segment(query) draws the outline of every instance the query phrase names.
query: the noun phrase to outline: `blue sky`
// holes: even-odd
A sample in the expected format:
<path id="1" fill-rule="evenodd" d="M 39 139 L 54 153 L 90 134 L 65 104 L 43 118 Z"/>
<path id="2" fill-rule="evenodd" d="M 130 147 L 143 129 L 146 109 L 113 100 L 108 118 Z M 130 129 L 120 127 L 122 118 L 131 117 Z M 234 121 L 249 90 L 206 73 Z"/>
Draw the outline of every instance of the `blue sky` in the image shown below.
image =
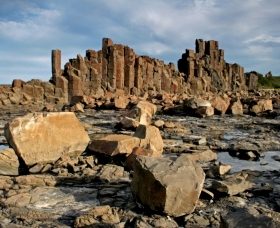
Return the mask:
<path id="1" fill-rule="evenodd" d="M 225 60 L 230 63 L 237 63 L 244 67 L 246 72 L 254 70 L 264 74 L 271 70 L 273 75 L 280 75 L 280 7 L 279 0 L 177 0 L 65 0 L 0 0 L 0 84 L 10 84 L 13 79 L 19 78 L 27 81 L 33 79 L 49 80 L 51 76 L 51 50 L 59 48 L 62 52 L 62 67 L 71 58 L 75 58 L 78 53 L 84 56 L 86 49 L 101 50 L 102 38 L 109 37 L 116 43 L 130 46 L 138 55 L 146 55 L 163 60 L 166 64 L 170 62 L 177 63 L 185 49 L 195 49 L 195 39 L 212 40 L 219 40 L 219 47 L 225 50 Z"/>

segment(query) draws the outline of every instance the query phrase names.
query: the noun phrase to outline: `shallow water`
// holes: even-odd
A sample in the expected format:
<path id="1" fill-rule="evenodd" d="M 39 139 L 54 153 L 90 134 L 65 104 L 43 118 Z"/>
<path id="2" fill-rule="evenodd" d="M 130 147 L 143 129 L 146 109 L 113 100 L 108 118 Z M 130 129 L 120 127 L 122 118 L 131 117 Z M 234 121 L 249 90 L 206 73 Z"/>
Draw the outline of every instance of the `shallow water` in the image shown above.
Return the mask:
<path id="1" fill-rule="evenodd" d="M 222 162 L 224 164 L 228 164 L 232 166 L 231 173 L 236 172 L 243 171 L 241 170 L 247 169 L 260 171 L 273 170 L 279 170 L 280 168 L 280 162 L 273 159 L 273 156 L 278 155 L 280 155 L 280 151 L 269 151 L 265 153 L 265 157 L 261 158 L 260 157 L 258 161 L 254 161 L 242 160 L 239 158 L 230 156 L 228 152 L 222 152 L 218 153 L 218 161 Z M 268 162 L 268 164 L 266 165 L 262 165 L 260 164 L 264 162 Z"/>
<path id="2" fill-rule="evenodd" d="M 2 150 L 10 147 L 6 145 L 0 145 L 0 150 Z"/>

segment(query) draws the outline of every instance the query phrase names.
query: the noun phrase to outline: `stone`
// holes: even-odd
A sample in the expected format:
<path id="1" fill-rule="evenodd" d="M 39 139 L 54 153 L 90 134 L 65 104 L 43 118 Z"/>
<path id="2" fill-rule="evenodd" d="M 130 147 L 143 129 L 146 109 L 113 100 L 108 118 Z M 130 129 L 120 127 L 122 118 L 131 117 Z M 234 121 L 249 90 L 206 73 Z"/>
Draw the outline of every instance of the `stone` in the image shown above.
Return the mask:
<path id="1" fill-rule="evenodd" d="M 5 125 L 4 134 L 8 142 L 15 151 L 18 156 L 21 157 L 27 166 L 31 166 L 37 163 L 49 163 L 54 162 L 63 155 L 68 155 L 70 156 L 83 154 L 89 142 L 89 138 L 82 125 L 77 118 L 74 113 L 68 112 L 57 112 L 55 113 L 31 113 L 24 116 L 16 118 Z"/>
<path id="2" fill-rule="evenodd" d="M 93 226 L 99 227 L 103 227 L 107 226 L 112 228 L 112 224 L 116 224 L 120 223 L 120 219 L 116 208 L 111 208 L 110 206 L 106 205 L 104 206 L 96 206 L 94 207 L 83 215 L 78 216 L 75 220 L 74 225 L 75 228 L 84 227 L 95 227 Z"/>
<path id="3" fill-rule="evenodd" d="M 118 182 L 125 179 L 125 174 L 124 167 L 119 166 L 115 165 L 107 164 L 103 166 L 98 175 L 98 179 L 102 180 L 101 181 L 113 183 L 114 182 Z"/>
<path id="4" fill-rule="evenodd" d="M 109 135 L 105 137 L 100 139 L 96 139 L 92 141 L 88 148 L 93 151 L 105 154 L 110 156 L 114 156 L 120 154 L 126 155 L 127 156 L 132 153 L 133 148 L 138 147 L 140 143 L 140 139 L 136 137 L 125 135 L 119 135 L 115 134 L 117 135 Z"/>
<path id="5" fill-rule="evenodd" d="M 19 162 L 18 157 L 15 152 L 12 148 L 6 148 L 8 149 L 0 150 L 0 175 L 18 175 L 19 173 L 18 168 L 19 170 Z"/>
<path id="6" fill-rule="evenodd" d="M 267 228 L 274 228 L 279 227 L 280 223 L 275 221 L 270 217 L 266 216 L 262 216 L 257 212 L 253 213 L 247 208 L 235 208 L 235 211 L 226 215 L 222 215 L 221 220 L 221 227 L 235 228 L 236 227 L 246 227 Z"/>
<path id="7" fill-rule="evenodd" d="M 71 112 L 84 113 L 84 109 L 82 104 L 80 103 L 76 103 L 76 104 L 70 107 L 70 110 Z"/>
<path id="8" fill-rule="evenodd" d="M 227 113 L 235 115 L 242 115 L 243 113 L 243 106 L 240 100 L 241 99 L 231 99 L 229 109 L 228 107 Z"/>
<path id="9" fill-rule="evenodd" d="M 13 179 L 12 181 L 11 177 L 7 176 L 1 176 L 0 181 L 0 190 L 6 190 L 6 191 L 11 188 L 14 184 Z"/>
<path id="10" fill-rule="evenodd" d="M 222 97 L 218 95 L 216 96 L 215 96 L 211 99 L 210 100 L 211 104 L 214 109 L 215 113 L 220 114 L 225 114 L 228 109 L 228 108 L 230 104 L 230 100 L 227 98 Z"/>
<path id="11" fill-rule="evenodd" d="M 138 127 L 140 123 L 140 119 L 141 113 L 140 109 L 135 107 L 135 108 L 132 109 L 125 113 L 121 116 L 117 118 L 117 121 L 116 126 L 121 127 L 119 128 L 130 129 L 134 129 L 134 130 Z"/>
<path id="12" fill-rule="evenodd" d="M 166 213 L 167 215 L 177 217 L 187 214 L 192 213 L 194 210 L 203 186 L 205 175 L 202 168 L 183 154 L 174 161 L 172 161 L 166 158 L 152 158 L 144 156 L 138 156 L 135 162 L 133 180 L 132 178 L 131 188 L 135 198 L 144 205 L 149 207 L 153 210 Z"/>
<path id="13" fill-rule="evenodd" d="M 172 122 L 168 121 L 169 122 L 165 122 L 163 127 L 166 128 L 174 128 L 175 126 L 176 125 Z"/>
<path id="14" fill-rule="evenodd" d="M 43 164 L 37 163 L 37 164 L 29 169 L 29 173 L 39 173 L 44 167 L 44 165 Z"/>
<path id="15" fill-rule="evenodd" d="M 217 160 L 218 156 L 217 157 L 217 153 L 216 153 L 211 150 L 205 150 L 203 151 L 199 151 L 195 152 L 195 151 L 192 153 L 187 153 L 186 156 L 190 159 L 194 161 L 208 162 L 212 161 Z"/>
<path id="16" fill-rule="evenodd" d="M 213 180 L 210 189 L 217 191 L 217 192 L 226 194 L 231 195 L 236 195 L 239 193 L 243 192 L 248 189 L 252 187 L 254 184 L 248 180 L 247 179 L 246 177 L 239 173 L 235 174 L 234 174 L 227 177 L 223 180 L 219 181 L 220 180 Z"/>
<path id="17" fill-rule="evenodd" d="M 152 121 L 152 117 L 156 114 L 157 109 L 156 105 L 153 104 L 147 101 L 140 101 L 136 106 L 136 108 L 140 109 L 140 118 L 139 123 L 143 125 L 150 125 Z"/>
<path id="18" fill-rule="evenodd" d="M 257 114 L 268 111 L 273 111 L 273 109 L 272 100 L 270 99 L 263 99 L 256 101 L 252 101 L 249 107 L 249 109 L 250 113 L 255 114 Z"/>
<path id="19" fill-rule="evenodd" d="M 162 120 L 157 120 L 152 124 L 155 126 L 159 128 L 163 127 L 165 122 Z"/>
<path id="20" fill-rule="evenodd" d="M 214 108 L 210 106 L 211 107 L 207 106 L 201 106 L 197 108 L 195 112 L 195 115 L 201 118 L 204 118 L 209 116 L 213 116 L 214 114 Z"/>
<path id="21" fill-rule="evenodd" d="M 124 164 L 127 167 L 132 170 L 133 170 L 136 158 L 141 155 L 143 156 L 156 157 L 162 157 L 162 153 L 153 150 L 141 148 L 139 147 L 135 147 L 132 152 L 127 158 Z"/>
<path id="22" fill-rule="evenodd" d="M 120 97 L 116 97 L 114 100 L 115 107 L 119 109 L 126 109 L 129 103 L 130 102 L 128 98 L 124 96 L 118 96 Z"/>
<path id="23" fill-rule="evenodd" d="M 159 130 L 157 127 L 153 126 L 139 125 L 136 130 L 134 135 L 132 136 L 139 138 L 140 140 L 139 147 L 156 151 L 159 153 L 162 153 L 163 151 L 163 141 Z"/>
<path id="24" fill-rule="evenodd" d="M 230 171 L 232 167 L 229 165 L 218 164 L 218 165 L 211 166 L 209 170 L 207 171 L 206 175 L 211 178 L 216 178 L 222 176 L 226 174 Z"/>
<path id="25" fill-rule="evenodd" d="M 200 107 L 211 107 L 211 103 L 210 102 L 200 98 L 192 98 L 188 99 L 185 99 L 183 105 L 183 107 L 184 111 L 192 114 L 193 113 Z"/>

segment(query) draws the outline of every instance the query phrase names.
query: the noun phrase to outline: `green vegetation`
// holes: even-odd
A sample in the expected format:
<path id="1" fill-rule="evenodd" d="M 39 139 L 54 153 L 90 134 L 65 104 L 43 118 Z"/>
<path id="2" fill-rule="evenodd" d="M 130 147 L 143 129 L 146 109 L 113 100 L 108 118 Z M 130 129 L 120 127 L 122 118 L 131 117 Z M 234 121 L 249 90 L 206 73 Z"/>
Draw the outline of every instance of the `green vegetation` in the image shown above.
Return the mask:
<path id="1" fill-rule="evenodd" d="M 280 89 L 280 76 L 265 77 L 264 78 L 262 74 L 258 73 L 257 72 L 258 78 L 258 88 L 265 89 Z"/>

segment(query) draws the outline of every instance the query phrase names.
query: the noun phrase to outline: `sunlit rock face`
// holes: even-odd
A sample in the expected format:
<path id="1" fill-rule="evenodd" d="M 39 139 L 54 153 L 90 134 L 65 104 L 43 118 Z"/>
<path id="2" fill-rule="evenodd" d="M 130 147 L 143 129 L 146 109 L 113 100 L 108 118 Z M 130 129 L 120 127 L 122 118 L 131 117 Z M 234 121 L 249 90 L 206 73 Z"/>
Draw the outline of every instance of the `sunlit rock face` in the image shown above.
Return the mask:
<path id="1" fill-rule="evenodd" d="M 39 163 L 47 163 L 54 162 L 63 155 L 79 155 L 85 151 L 89 141 L 89 137 L 85 131 L 83 126 L 77 118 L 74 113 L 66 112 L 59 112 L 55 113 L 34 113 L 28 114 L 22 117 L 19 117 L 6 124 L 4 134 L 9 144 L 15 151 L 18 156 L 22 158 L 26 165 L 29 166 Z"/>

